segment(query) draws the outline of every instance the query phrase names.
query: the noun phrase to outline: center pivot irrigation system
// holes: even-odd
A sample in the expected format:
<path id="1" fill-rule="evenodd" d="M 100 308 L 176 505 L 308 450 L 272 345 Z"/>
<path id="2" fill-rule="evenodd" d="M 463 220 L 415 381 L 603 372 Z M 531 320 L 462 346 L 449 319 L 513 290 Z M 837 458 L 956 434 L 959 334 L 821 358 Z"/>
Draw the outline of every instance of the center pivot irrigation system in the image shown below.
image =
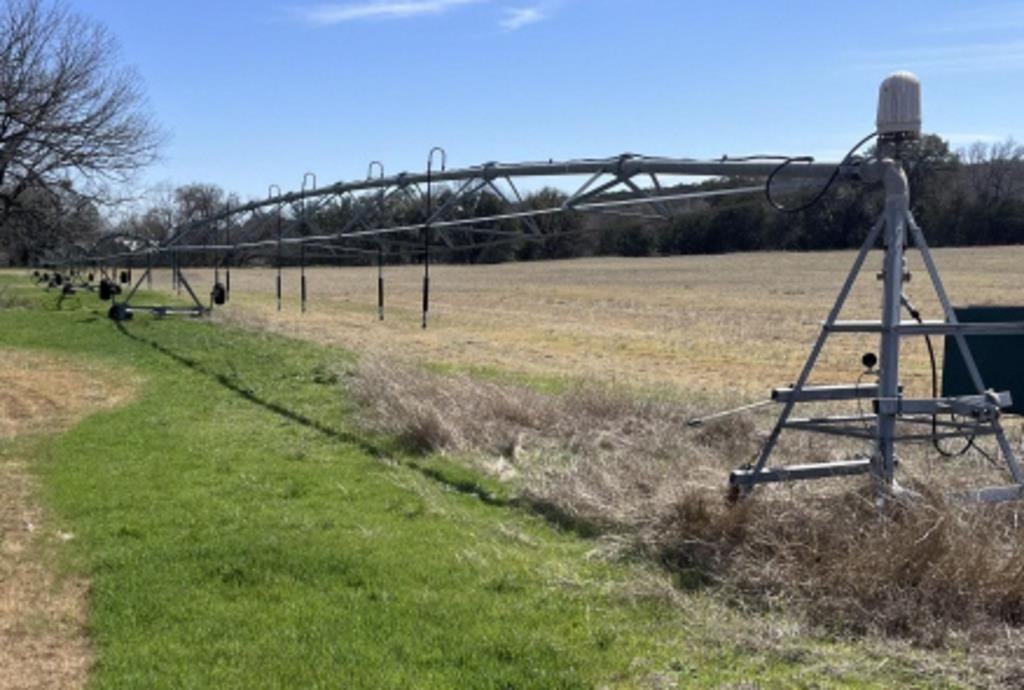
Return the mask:
<path id="1" fill-rule="evenodd" d="M 765 193 L 768 199 L 783 187 L 818 186 L 815 203 L 836 180 L 883 186 L 885 209 L 867 236 L 795 384 L 774 390 L 771 398 L 783 408 L 754 464 L 730 473 L 731 493 L 741 497 L 760 484 L 862 474 L 872 475 L 881 500 L 895 489 L 896 443 L 960 440 L 969 448 L 978 436 L 993 435 L 1012 484 L 977 490 L 973 497 L 983 501 L 1015 500 L 1024 496 L 1024 473 L 999 421 L 1013 403 L 1010 393 L 987 387 L 967 338 L 1024 335 L 1024 321 L 961 322 L 945 290 L 923 234 L 911 215 L 909 187 L 901 156 L 906 144 L 921 137 L 920 84 L 915 76 L 902 72 L 887 77 L 880 89 L 876 129 L 838 163 L 815 162 L 807 157 L 753 157 L 700 160 L 623 155 L 614 158 L 510 164 L 490 163 L 463 169 L 447 169 L 444 149 L 431 149 L 425 173 L 385 176 L 381 163 L 371 163 L 366 180 L 317 187 L 315 176 L 307 173 L 299 190 L 285 194 L 272 185 L 266 199 L 223 210 L 177 227 L 168 241 L 156 245 L 125 237 L 110 251 L 79 251 L 59 262 L 74 277 L 91 267 L 105 276 L 99 293 L 114 300 L 109 316 L 120 321 L 137 312 L 203 314 L 230 298 L 230 268 L 256 255 L 275 264 L 277 304 L 281 309 L 281 271 L 287 258 L 301 266 L 301 305 L 305 312 L 307 295 L 306 263 L 360 255 L 376 256 L 378 268 L 378 316 L 384 318 L 384 264 L 393 255 L 422 258 L 422 327 L 428 325 L 431 249 L 458 251 L 515 242 L 543 242 L 566 235 L 545 233 L 543 217 L 569 212 L 597 213 L 666 220 L 686 211 L 692 202 L 711 197 Z M 971 387 L 970 393 L 938 396 L 917 399 L 904 396 L 900 380 L 900 347 L 903 338 L 941 336 L 947 339 L 947 359 L 960 357 Z M 880 339 L 878 356 L 866 354 L 862 363 L 878 382 L 822 386 L 809 384 L 816 363 L 829 337 L 845 333 L 876 334 Z M 784 430 L 796 430 L 860 439 L 871 444 L 871 451 L 853 460 L 782 466 L 768 464 Z M 881 268 L 882 306 L 879 321 L 842 321 L 839 316 L 870 253 L 880 242 L 885 254 Z M 904 252 L 911 245 L 919 251 L 945 318 L 935 321 L 923 321 L 903 291 L 909 276 Z M 516 181 L 562 176 L 586 179 L 560 206 L 531 208 L 521 195 Z M 171 267 L 173 286 L 188 293 L 193 305 L 185 309 L 133 303 L 143 282 L 150 282 L 155 264 Z M 184 262 L 215 266 L 209 307 L 201 301 L 181 271 Z M 857 414 L 795 417 L 798 404 L 838 401 L 857 402 Z M 684 191 L 665 184 L 675 178 L 733 179 L 740 186 Z M 318 226 L 316 211 L 333 202 L 351 210 L 339 228 L 329 232 Z M 390 210 L 397 202 L 417 210 L 417 223 L 395 222 Z M 488 214 L 477 208 L 483 192 L 503 200 L 504 212 Z M 854 157 L 857 148 L 877 136 L 877 145 L 872 158 Z M 474 239 L 456 247 L 448 234 L 457 231 Z M 116 281 L 100 267 L 124 266 Z M 119 300 L 116 282 L 128 283 L 125 296 Z M 145 269 L 131 286 L 131 267 Z M 518 220 L 520 229 L 511 231 L 500 224 Z M 446 184 L 444 195 L 435 195 L 436 184 Z"/>

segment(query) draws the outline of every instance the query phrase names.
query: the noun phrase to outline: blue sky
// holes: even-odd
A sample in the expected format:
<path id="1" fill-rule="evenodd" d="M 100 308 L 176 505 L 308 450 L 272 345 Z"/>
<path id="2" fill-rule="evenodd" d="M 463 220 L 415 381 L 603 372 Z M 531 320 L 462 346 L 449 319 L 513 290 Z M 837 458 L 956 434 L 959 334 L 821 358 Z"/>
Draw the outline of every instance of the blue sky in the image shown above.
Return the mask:
<path id="1" fill-rule="evenodd" d="M 170 135 L 161 161 L 145 173 L 143 184 L 213 182 L 246 198 L 264 196 L 269 183 L 296 190 L 308 170 L 322 183 L 365 177 L 369 160 L 382 160 L 388 173 L 423 169 L 431 146 L 445 146 L 450 167 L 486 162 L 609 156 L 624 152 L 686 157 L 780 153 L 836 158 L 873 126 L 878 83 L 894 69 L 911 69 L 922 79 L 925 129 L 950 138 L 954 146 L 1024 135 L 1024 4 L 927 1 L 889 2 L 697 2 L 586 0 L 179 0 L 171 1 L 67 0 L 73 9 L 106 25 L 120 42 L 123 61 L 138 70 L 156 120 Z"/>

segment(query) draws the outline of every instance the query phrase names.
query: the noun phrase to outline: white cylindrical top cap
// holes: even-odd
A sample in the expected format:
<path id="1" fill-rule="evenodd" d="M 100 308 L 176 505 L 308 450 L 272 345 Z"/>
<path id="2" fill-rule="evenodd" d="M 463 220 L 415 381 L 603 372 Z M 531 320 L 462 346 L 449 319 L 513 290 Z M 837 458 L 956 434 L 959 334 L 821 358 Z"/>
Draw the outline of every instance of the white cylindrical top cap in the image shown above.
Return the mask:
<path id="1" fill-rule="evenodd" d="M 880 87 L 876 124 L 879 135 L 909 138 L 916 138 L 920 135 L 922 122 L 921 115 L 921 101 L 920 80 L 910 72 L 901 71 L 892 74 L 885 79 Z"/>

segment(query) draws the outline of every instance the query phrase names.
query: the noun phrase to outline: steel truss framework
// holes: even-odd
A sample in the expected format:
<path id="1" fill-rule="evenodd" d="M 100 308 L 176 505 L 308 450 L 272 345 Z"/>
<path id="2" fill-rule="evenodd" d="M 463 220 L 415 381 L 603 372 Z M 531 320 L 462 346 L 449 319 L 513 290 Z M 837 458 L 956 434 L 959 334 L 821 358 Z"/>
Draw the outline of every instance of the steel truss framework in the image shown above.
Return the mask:
<path id="1" fill-rule="evenodd" d="M 794 386 L 773 390 L 772 399 L 784 406 L 753 467 L 732 471 L 729 484 L 738 495 L 759 484 L 871 473 L 875 480 L 882 501 L 895 486 L 896 443 L 954 438 L 971 439 L 982 434 L 994 436 L 1013 484 L 976 490 L 972 497 L 987 503 L 1024 497 L 1024 474 L 1000 422 L 1001 410 L 1012 405 L 1011 394 L 986 387 L 965 336 L 1024 334 L 1024 323 L 959 323 L 926 241 L 911 212 L 908 180 L 900 161 L 884 157 L 861 167 L 861 177 L 884 182 L 886 197 L 885 209 L 865 240 Z M 977 394 L 965 396 L 916 399 L 904 397 L 899 375 L 901 339 L 933 335 L 953 336 Z M 879 334 L 878 384 L 809 386 L 812 371 L 830 335 L 847 334 Z M 788 429 L 873 441 L 873 452 L 865 457 L 849 461 L 814 463 L 784 467 L 767 467 L 782 431 Z M 842 321 L 838 319 L 870 252 L 882 237 L 885 257 L 880 275 L 883 285 L 881 321 Z M 906 267 L 905 246 L 911 244 L 919 251 L 944 316 L 943 321 L 923 321 L 902 289 L 910 277 Z M 800 418 L 792 417 L 797 404 L 853 400 L 872 404 L 872 413 Z M 902 319 L 904 309 L 910 313 L 912 320 Z M 939 420 L 949 414 L 949 421 Z"/>
<path id="2" fill-rule="evenodd" d="M 423 327 L 427 326 L 431 248 L 463 252 L 514 243 L 540 243 L 575 233 L 546 233 L 541 219 L 568 212 L 595 213 L 667 221 L 685 212 L 693 202 L 711 198 L 763 193 L 764 182 L 720 189 L 673 191 L 669 186 L 697 177 L 763 179 L 778 168 L 779 162 L 761 159 L 703 161 L 622 154 L 613 158 L 512 164 L 490 163 L 464 169 L 446 170 L 443 149 L 434 148 L 424 174 L 403 173 L 387 178 L 379 161 L 370 164 L 367 179 L 318 187 L 313 173 L 305 174 L 300 190 L 283 194 L 277 185 L 270 185 L 267 198 L 233 207 L 177 227 L 169 240 L 157 246 L 136 238 L 124 238 L 120 248 L 112 251 L 110 239 L 87 256 L 64 257 L 59 264 L 142 266 L 146 269 L 115 312 L 122 317 L 138 309 L 172 314 L 174 309 L 157 305 L 136 305 L 131 303 L 143 281 L 150 282 L 153 267 L 161 263 L 169 265 L 178 295 L 184 289 L 194 303 L 185 312 L 200 315 L 211 308 L 196 296 L 180 268 L 198 256 L 215 267 L 215 283 L 221 284 L 220 272 L 223 267 L 225 298 L 231 297 L 230 267 L 259 257 L 273 262 L 277 269 L 275 291 L 279 310 L 282 303 L 282 270 L 286 262 L 300 266 L 300 299 L 305 312 L 308 292 L 305 268 L 308 261 L 338 261 L 353 255 L 376 258 L 378 269 L 378 312 L 383 317 L 383 268 L 387 261 L 398 258 L 419 258 L 424 264 Z M 586 180 L 557 207 L 533 208 L 519 191 L 528 179 L 582 177 Z M 787 180 L 776 186 L 784 189 L 822 182 L 838 169 L 835 163 L 813 163 L 803 159 L 787 171 Z M 333 204 L 348 207 L 352 212 L 340 228 L 323 228 L 317 220 L 317 211 Z M 503 204 L 503 213 L 478 214 L 481 193 L 491 194 Z M 397 201 L 405 206 L 404 216 L 417 219 L 413 222 L 396 222 L 390 209 Z M 457 230 L 474 238 L 468 243 L 453 243 L 450 232 Z M 495 227 L 504 221 L 520 221 L 521 232 Z M 441 170 L 432 170 L 437 153 L 441 158 Z M 432 188 L 439 184 L 447 185 L 440 196 Z M 408 240 L 419 233 L 419 243 Z"/>
<path id="3" fill-rule="evenodd" d="M 427 326 L 431 247 L 456 249 L 447 233 L 457 229 L 481 237 L 469 247 L 551 239 L 540 221 L 545 216 L 573 211 L 627 215 L 663 219 L 682 213 L 694 200 L 763 192 L 765 178 L 776 176 L 781 163 L 767 158 L 700 160 L 625 155 L 604 159 L 512 164 L 488 163 L 470 168 L 446 170 L 443 150 L 433 149 L 425 173 L 385 176 L 381 164 L 372 163 L 366 179 L 317 187 L 315 177 L 307 173 L 299 190 L 287 193 L 272 185 L 266 199 L 241 205 L 180 226 L 168 241 L 156 247 L 138 242 L 126 250 L 73 257 L 66 264 L 140 266 L 145 269 L 122 301 L 113 304 L 111 316 L 124 319 L 138 309 L 173 314 L 169 306 L 133 304 L 133 299 L 159 259 L 170 263 L 175 288 L 186 291 L 193 304 L 183 312 L 200 315 L 230 297 L 230 267 L 252 256 L 272 257 L 277 268 L 277 303 L 281 306 L 281 271 L 287 257 L 300 259 L 302 310 L 307 304 L 306 260 L 361 254 L 376 256 L 378 268 L 378 314 L 384 319 L 384 264 L 396 254 L 423 258 L 423 327 Z M 959 324 L 922 234 L 910 214 L 906 177 L 898 158 L 886 157 L 871 161 L 845 160 L 840 163 L 815 163 L 805 159 L 788 159 L 785 186 L 815 185 L 836 177 L 854 182 L 885 183 L 886 211 L 867 237 L 794 387 L 774 392 L 784 409 L 753 466 L 733 472 L 729 481 L 739 495 L 763 483 L 867 473 L 875 478 L 881 496 L 894 487 L 897 442 L 933 439 L 937 434 L 898 433 L 899 428 L 954 411 L 973 418 L 970 432 L 956 422 L 936 422 L 942 436 L 965 438 L 980 431 L 994 435 L 1013 481 L 1012 486 L 981 490 L 977 495 L 984 500 L 1019 498 L 1024 490 L 1024 476 L 999 422 L 1001 409 L 1009 405 L 1008 395 L 986 389 L 964 338 L 967 334 L 1024 333 L 1024 324 Z M 959 398 L 905 399 L 899 383 L 900 339 L 927 333 L 952 335 L 958 342 L 978 394 Z M 823 387 L 808 385 L 816 361 L 829 336 L 847 331 L 880 335 L 879 384 Z M 867 457 L 850 461 L 779 467 L 767 465 L 780 435 L 786 429 L 841 435 L 870 441 L 874 447 Z M 885 241 L 883 318 L 872 323 L 839 321 L 840 313 L 856 278 L 880 237 Z M 905 242 L 909 239 L 919 249 L 944 311 L 945 321 L 918 323 L 902 321 Z M 576 176 L 586 180 L 558 207 L 530 208 L 519 191 L 525 179 Z M 802 419 L 791 416 L 797 404 L 818 400 L 866 400 L 874 406 L 870 415 Z M 188 282 L 180 266 L 194 256 L 214 257 L 216 291 L 207 307 Z M 697 191 L 675 191 L 668 182 L 692 177 L 732 179 L 738 186 Z M 315 211 L 331 203 L 348 204 L 353 212 L 337 230 L 318 226 Z M 473 204 L 485 190 L 502 200 L 508 209 L 502 213 L 477 215 Z M 389 207 L 399 199 L 418 212 L 418 222 L 404 224 L 389 217 Z M 524 231 L 512 233 L 494 226 L 505 220 L 519 220 Z M 435 207 L 433 185 L 449 185 Z M 420 233 L 421 244 L 402 239 L 403 235 Z M 442 168 L 432 169 L 439 153 Z M 222 268 L 227 282 L 219 281 Z"/>

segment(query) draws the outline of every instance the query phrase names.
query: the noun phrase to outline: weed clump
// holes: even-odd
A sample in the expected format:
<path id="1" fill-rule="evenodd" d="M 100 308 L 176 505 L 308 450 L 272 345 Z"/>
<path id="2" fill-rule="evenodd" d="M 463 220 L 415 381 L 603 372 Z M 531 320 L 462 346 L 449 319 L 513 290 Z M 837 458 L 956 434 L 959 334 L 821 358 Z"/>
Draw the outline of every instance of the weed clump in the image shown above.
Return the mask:
<path id="1" fill-rule="evenodd" d="M 992 641 L 994 631 L 1024 623 L 1023 540 L 1015 527 L 1012 507 L 955 505 L 935 494 L 891 501 L 883 513 L 876 508 L 869 490 L 834 492 L 806 503 L 790 500 L 753 500 L 734 506 L 697 496 L 673 506 L 641 528 L 635 547 L 677 571 L 697 570 L 746 603 L 796 605 L 812 623 L 835 634 L 878 635 L 902 638 L 927 646 L 937 646 L 965 634 L 980 641 Z"/>
<path id="2" fill-rule="evenodd" d="M 443 451 L 453 453 L 482 452 L 515 455 L 518 440 L 522 434 L 542 427 L 553 411 L 550 398 L 530 391 L 460 376 L 446 377 L 382 359 L 361 359 L 350 384 L 351 390 L 363 407 L 362 422 L 376 430 L 396 435 L 406 447 L 417 452 Z"/>
<path id="3" fill-rule="evenodd" d="M 876 508 L 871 488 L 847 479 L 765 489 L 739 504 L 727 502 L 723 483 L 728 470 L 749 460 L 762 442 L 750 418 L 721 420 L 690 431 L 685 426 L 693 411 L 678 403 L 638 398 L 609 388 L 575 389 L 559 395 L 543 394 L 523 387 L 460 376 L 444 376 L 380 360 L 365 360 L 358 365 L 351 384 L 363 408 L 363 423 L 398 436 L 415 451 L 453 453 L 514 483 L 521 500 L 563 524 L 601 539 L 611 554 L 655 560 L 673 572 L 681 588 L 714 588 L 743 606 L 800 612 L 810 626 L 838 635 L 881 635 L 935 647 L 956 638 L 990 642 L 1003 630 L 1024 625 L 1024 542 L 1015 505 L 986 506 L 952 501 L 914 481 L 914 473 L 949 471 L 907 461 L 901 469 L 915 490 L 891 502 L 883 513 Z M 778 450 L 784 456 L 835 455 L 843 450 L 824 441 L 795 442 Z"/>

